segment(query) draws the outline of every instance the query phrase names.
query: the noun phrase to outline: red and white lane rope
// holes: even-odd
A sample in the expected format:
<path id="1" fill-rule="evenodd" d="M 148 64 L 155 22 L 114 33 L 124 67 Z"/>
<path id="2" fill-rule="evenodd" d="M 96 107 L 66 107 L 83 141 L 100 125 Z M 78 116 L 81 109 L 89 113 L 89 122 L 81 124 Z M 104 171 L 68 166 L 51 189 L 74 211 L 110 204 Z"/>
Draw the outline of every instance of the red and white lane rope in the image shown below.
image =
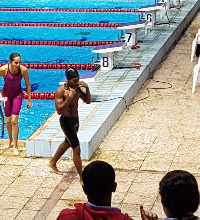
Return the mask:
<path id="1" fill-rule="evenodd" d="M 142 12 L 137 9 L 75 9 L 59 8 L 55 9 L 47 8 L 0 8 L 0 11 L 13 11 L 30 12 L 79 12 L 96 13 L 135 13 Z"/>
<path id="2" fill-rule="evenodd" d="M 40 63 L 41 64 L 34 63 L 30 63 L 26 64 L 27 63 L 23 64 L 25 66 L 30 69 L 66 69 L 72 67 L 73 67 L 79 70 L 94 70 L 98 67 L 96 66 L 98 65 L 89 63 L 85 63 L 79 64 L 81 63 L 73 64 L 69 64 L 71 63 L 65 64 L 56 64 Z M 6 63 L 0 63 L 0 66 L 4 65 Z"/>
<path id="3" fill-rule="evenodd" d="M 68 27 L 81 27 L 94 28 L 98 27 L 103 28 L 115 28 L 120 26 L 122 24 L 120 23 L 47 23 L 41 22 L 43 23 L 32 22 L 28 23 L 30 22 L 0 22 L 0 26 L 13 27 L 13 26 L 22 27 L 63 27 L 61 28 Z"/>
<path id="4" fill-rule="evenodd" d="M 36 45 L 53 46 L 75 46 L 79 47 L 86 46 L 95 46 L 109 44 L 119 43 L 121 41 L 48 41 L 30 40 L 0 40 L 0 44 L 11 45 Z"/>
<path id="5" fill-rule="evenodd" d="M 51 99 L 51 100 L 55 99 L 55 92 L 31 92 L 31 99 Z M 24 92 L 23 94 L 23 98 L 26 99 L 28 99 L 28 95 L 27 92 Z"/>
<path id="6" fill-rule="evenodd" d="M 51 99 L 51 100 L 55 99 L 55 92 L 31 92 L 31 99 Z M 7 97 L 0 97 L 0 102 L 3 102 L 4 104 L 5 107 L 5 102 L 7 101 Z M 23 97 L 24 99 L 28 99 L 28 94 L 27 92 L 23 92 Z M 3 91 L 0 91 L 0 95 L 2 92 Z"/>

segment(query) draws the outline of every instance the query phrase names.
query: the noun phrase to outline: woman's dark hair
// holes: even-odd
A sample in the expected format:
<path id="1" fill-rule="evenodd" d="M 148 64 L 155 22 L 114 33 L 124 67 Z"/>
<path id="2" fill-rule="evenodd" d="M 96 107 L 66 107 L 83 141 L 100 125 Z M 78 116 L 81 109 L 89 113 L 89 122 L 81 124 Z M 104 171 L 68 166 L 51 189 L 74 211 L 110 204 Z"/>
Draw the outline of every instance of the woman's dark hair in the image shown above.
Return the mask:
<path id="1" fill-rule="evenodd" d="M 112 166 L 109 164 L 103 161 L 94 161 L 87 165 L 83 171 L 82 176 L 84 187 L 87 192 L 87 194 L 94 198 L 103 198 L 111 194 L 114 186 L 115 178 L 115 172 Z"/>
<path id="2" fill-rule="evenodd" d="M 198 185 L 196 180 L 194 176 L 188 172 L 187 171 L 179 170 L 175 170 L 169 172 L 164 176 L 160 182 L 159 187 L 159 192 L 161 196 L 161 201 L 163 206 L 168 209 L 171 214 L 173 218 L 186 219 L 196 219 L 198 218 L 192 215 L 197 209 L 198 209 L 200 196 L 199 195 Z"/>
<path id="3" fill-rule="evenodd" d="M 10 53 L 9 60 L 12 61 L 13 61 L 15 57 L 20 57 L 21 59 L 21 56 L 17 53 L 12 53 L 11 55 Z"/>

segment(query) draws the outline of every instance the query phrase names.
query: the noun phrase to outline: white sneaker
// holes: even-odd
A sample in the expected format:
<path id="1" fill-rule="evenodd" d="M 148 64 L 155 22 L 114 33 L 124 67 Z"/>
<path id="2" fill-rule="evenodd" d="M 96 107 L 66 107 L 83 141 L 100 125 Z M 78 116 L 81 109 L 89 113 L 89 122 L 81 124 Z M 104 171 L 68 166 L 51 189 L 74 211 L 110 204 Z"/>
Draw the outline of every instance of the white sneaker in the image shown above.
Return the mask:
<path id="1" fill-rule="evenodd" d="M 18 156 L 19 154 L 19 152 L 17 148 L 14 148 L 13 150 L 13 154 L 14 156 Z"/>

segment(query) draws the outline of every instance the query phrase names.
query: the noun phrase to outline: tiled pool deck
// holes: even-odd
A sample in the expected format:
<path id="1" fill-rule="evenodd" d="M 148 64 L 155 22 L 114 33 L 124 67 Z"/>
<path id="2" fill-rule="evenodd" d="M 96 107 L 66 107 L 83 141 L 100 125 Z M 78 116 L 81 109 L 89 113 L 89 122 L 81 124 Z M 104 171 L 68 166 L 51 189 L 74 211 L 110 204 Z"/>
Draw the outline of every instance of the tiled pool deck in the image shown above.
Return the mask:
<path id="1" fill-rule="evenodd" d="M 160 180 L 167 171 L 175 169 L 183 169 L 193 173 L 197 179 L 200 187 L 200 151 L 199 147 L 200 121 L 199 113 L 200 91 L 198 84 L 194 95 L 192 95 L 192 69 L 196 62 L 190 63 L 191 44 L 197 31 L 200 27 L 200 15 L 198 15 L 184 34 L 176 46 L 162 63 L 154 74 L 154 79 L 158 81 L 167 82 L 171 84 L 173 88 L 165 89 L 149 89 L 152 88 L 165 88 L 169 86 L 149 79 L 134 100 L 135 101 L 145 98 L 150 90 L 150 97 L 131 105 L 127 111 L 120 118 L 104 140 L 91 160 L 102 160 L 107 161 L 113 165 L 116 171 L 116 178 L 118 185 L 117 190 L 113 195 L 113 205 L 121 208 L 123 212 L 127 212 L 132 217 L 136 220 L 140 219 L 139 214 L 139 204 L 143 204 L 145 208 L 157 212 L 160 218 L 164 217 L 158 193 L 158 184 Z M 27 220 L 31 219 L 48 220 L 55 220 L 62 209 L 68 207 L 72 208 L 74 203 L 79 202 L 85 202 L 86 198 L 82 192 L 74 166 L 72 161 L 63 159 L 59 161 L 58 167 L 67 172 L 65 177 L 59 176 L 51 172 L 47 166 L 48 158 L 27 158 L 24 151 L 21 152 L 19 157 L 13 157 L 11 149 L 0 149 L 0 220 Z M 84 166 L 91 161 L 84 160 Z M 200 207 L 196 214 L 200 217 Z"/>
<path id="2" fill-rule="evenodd" d="M 79 107 L 80 127 L 78 135 L 80 140 L 81 150 L 81 157 L 89 160 L 110 130 L 120 117 L 131 101 L 136 95 L 146 81 L 153 70 L 155 69 L 167 52 L 187 26 L 198 10 L 199 4 L 200 3 L 195 0 L 189 2 L 180 11 L 176 9 L 170 9 L 168 15 L 171 20 L 170 26 L 168 25 L 158 25 L 144 37 L 138 39 L 143 42 L 137 44 L 141 47 L 133 51 L 129 47 L 119 52 L 115 58 L 115 63 L 116 69 L 109 72 L 99 72 L 98 76 L 95 82 L 89 84 L 92 96 L 96 100 L 89 105 L 81 104 Z M 52 157 L 60 144 L 63 140 L 63 133 L 59 124 L 59 116 L 56 114 L 48 120 L 46 124 L 42 127 L 32 136 L 27 141 L 26 150 L 27 156 Z M 125 68 L 133 65 L 133 63 L 141 63 L 140 71 L 134 68 Z M 71 158 L 71 152 L 69 149 L 63 156 Z M 159 22 L 167 22 L 167 16 L 166 16 Z"/>

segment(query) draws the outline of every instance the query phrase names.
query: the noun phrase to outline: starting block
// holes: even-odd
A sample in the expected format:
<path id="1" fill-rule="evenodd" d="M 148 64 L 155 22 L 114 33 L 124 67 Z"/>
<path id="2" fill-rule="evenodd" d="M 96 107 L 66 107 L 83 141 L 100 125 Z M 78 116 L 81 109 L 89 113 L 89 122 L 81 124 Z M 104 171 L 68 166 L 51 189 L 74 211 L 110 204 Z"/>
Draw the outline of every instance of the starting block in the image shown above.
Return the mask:
<path id="1" fill-rule="evenodd" d="M 122 23 L 117 29 L 121 30 L 125 30 L 125 41 L 126 41 L 128 46 L 131 46 L 137 44 L 137 34 L 141 28 L 143 28 L 147 25 L 148 21 L 146 20 L 141 20 L 141 21 L 125 23 Z"/>
<path id="2" fill-rule="evenodd" d="M 200 30 L 199 28 L 198 32 L 195 37 L 192 43 L 191 59 L 191 62 L 193 62 L 194 58 L 195 55 L 197 55 L 197 50 L 198 44 L 200 47 Z"/>
<path id="3" fill-rule="evenodd" d="M 156 12 L 164 8 L 165 8 L 166 4 L 167 3 L 159 3 L 159 4 L 144 6 L 139 9 L 140 10 L 145 13 L 145 18 L 143 19 L 148 20 L 148 23 L 146 27 L 150 29 L 153 29 L 154 25 L 156 21 Z"/>
<path id="4" fill-rule="evenodd" d="M 101 70 L 104 71 L 109 71 L 113 69 L 114 65 L 113 58 L 114 60 L 114 52 L 120 51 L 124 49 L 126 47 L 127 43 L 125 42 L 120 42 L 118 43 L 103 45 L 98 46 L 93 49 L 92 52 L 95 53 L 101 54 L 100 64 L 101 66 Z"/>

